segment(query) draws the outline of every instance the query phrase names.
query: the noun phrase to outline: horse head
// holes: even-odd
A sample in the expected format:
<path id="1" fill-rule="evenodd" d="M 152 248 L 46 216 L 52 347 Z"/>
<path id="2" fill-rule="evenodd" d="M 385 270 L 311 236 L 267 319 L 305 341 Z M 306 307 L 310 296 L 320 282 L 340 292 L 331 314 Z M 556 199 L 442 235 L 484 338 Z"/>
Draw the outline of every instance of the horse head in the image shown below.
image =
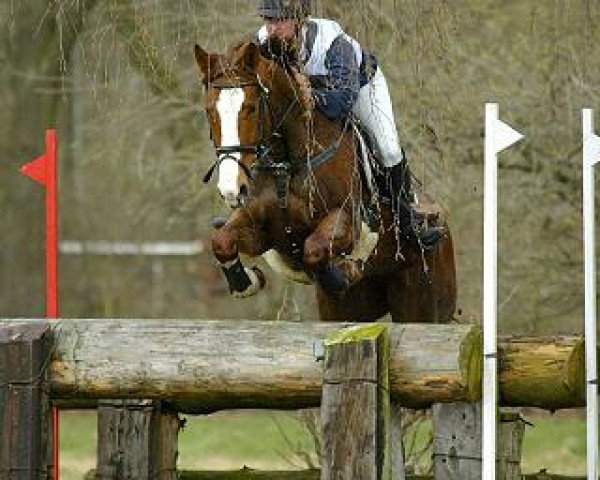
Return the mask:
<path id="1" fill-rule="evenodd" d="M 290 80 L 284 69 L 275 62 L 262 56 L 259 47 L 252 42 L 237 44 L 228 54 L 212 54 L 205 51 L 199 46 L 195 45 L 195 56 L 203 76 L 203 83 L 206 89 L 205 106 L 212 137 L 218 157 L 205 177 L 207 182 L 215 169 L 219 172 L 217 186 L 221 195 L 230 207 L 243 205 L 250 191 L 256 166 L 269 157 L 273 149 L 281 146 L 281 132 L 277 130 L 282 127 L 286 116 L 289 116 L 296 102 L 288 101 L 281 97 L 281 88 L 276 88 L 283 83 L 288 84 L 286 89 L 290 90 Z M 287 105 L 283 110 L 279 107 L 283 102 Z"/>

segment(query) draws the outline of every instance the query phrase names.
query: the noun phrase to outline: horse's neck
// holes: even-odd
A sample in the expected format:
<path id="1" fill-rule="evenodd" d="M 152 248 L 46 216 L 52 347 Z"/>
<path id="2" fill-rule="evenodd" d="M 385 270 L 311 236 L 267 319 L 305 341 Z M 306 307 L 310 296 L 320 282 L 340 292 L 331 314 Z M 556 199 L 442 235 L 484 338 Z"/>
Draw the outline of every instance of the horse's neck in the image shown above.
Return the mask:
<path id="1" fill-rule="evenodd" d="M 280 91 L 270 97 L 273 106 L 275 114 L 273 119 L 275 123 L 272 127 L 284 136 L 285 146 L 287 150 L 286 154 L 292 157 L 301 157 L 306 154 L 306 149 L 305 145 L 309 137 L 307 125 L 302 113 L 302 109 L 299 103 L 294 100 L 293 94 L 286 93 Z"/>
<path id="2" fill-rule="evenodd" d="M 342 133 L 340 124 L 336 122 L 332 122 L 315 110 L 308 117 L 304 116 L 301 112 L 297 115 L 290 119 L 287 138 L 291 156 L 296 157 L 311 157 L 320 153 L 324 150 L 330 148 L 335 142 L 339 140 Z"/>
<path id="3" fill-rule="evenodd" d="M 322 131 L 332 129 L 326 120 L 316 111 L 312 112 L 310 116 L 307 117 L 300 103 L 296 103 L 293 107 L 291 111 L 287 114 L 282 126 L 282 133 L 284 134 L 289 156 L 293 158 L 303 158 L 318 153 L 321 144 L 326 148 L 328 147 L 323 140 Z M 294 99 L 287 98 L 281 101 L 281 105 L 289 106 Z"/>
<path id="4" fill-rule="evenodd" d="M 282 121 L 280 128 L 281 132 L 284 136 L 288 155 L 293 158 L 303 158 L 314 155 L 327 148 L 341 135 L 339 124 L 331 122 L 316 110 L 312 111 L 308 117 L 305 114 L 304 107 L 301 100 L 297 98 L 297 93 L 282 87 L 273 89 L 271 99 L 277 111 L 276 122 Z M 289 81 L 286 74 L 282 74 L 282 78 L 276 84 L 289 86 Z"/>

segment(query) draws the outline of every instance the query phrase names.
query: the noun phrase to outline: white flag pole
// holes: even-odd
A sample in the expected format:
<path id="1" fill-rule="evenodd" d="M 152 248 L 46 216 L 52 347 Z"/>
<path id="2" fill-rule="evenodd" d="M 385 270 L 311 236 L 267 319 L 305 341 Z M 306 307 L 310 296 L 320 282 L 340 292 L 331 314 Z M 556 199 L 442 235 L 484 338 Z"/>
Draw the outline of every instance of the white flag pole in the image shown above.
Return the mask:
<path id="1" fill-rule="evenodd" d="M 584 246 L 585 306 L 585 340 L 586 362 L 586 393 L 587 441 L 587 478 L 597 480 L 598 470 L 598 396 L 596 352 L 596 279 L 595 256 L 595 189 L 594 166 L 600 159 L 600 138 L 594 132 L 593 111 L 589 109 L 583 109 L 582 114 L 583 140 L 583 200 Z"/>
<path id="2" fill-rule="evenodd" d="M 495 480 L 496 444 L 497 364 L 496 358 L 497 300 L 497 158 L 495 150 L 495 125 L 498 119 L 498 104 L 487 104 L 486 105 L 485 118 L 484 175 L 484 222 L 483 295 L 483 317 L 484 345 L 482 425 L 483 429 L 482 446 L 482 480 Z"/>
<path id="3" fill-rule="evenodd" d="M 483 320 L 484 340 L 483 391 L 483 414 L 482 425 L 483 429 L 482 448 L 482 480 L 495 480 L 496 462 L 497 391 L 497 225 L 497 154 L 504 149 L 521 139 L 522 135 L 503 122 L 499 120 L 498 103 L 487 103 L 485 109 L 484 175 L 484 248 L 483 271 Z"/>

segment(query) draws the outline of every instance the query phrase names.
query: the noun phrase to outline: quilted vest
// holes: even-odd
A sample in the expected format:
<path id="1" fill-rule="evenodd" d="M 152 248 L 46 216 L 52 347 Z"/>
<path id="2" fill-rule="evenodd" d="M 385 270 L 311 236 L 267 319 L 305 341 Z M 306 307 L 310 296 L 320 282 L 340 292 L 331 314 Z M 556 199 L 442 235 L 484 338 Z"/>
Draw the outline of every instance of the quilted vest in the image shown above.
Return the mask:
<path id="1" fill-rule="evenodd" d="M 323 76 L 327 75 L 328 71 L 325 64 L 326 56 L 333 42 L 341 35 L 352 45 L 356 57 L 357 65 L 361 66 L 363 58 L 363 53 L 360 44 L 354 39 L 345 33 L 339 24 L 332 20 L 311 18 L 307 22 L 312 25 L 305 25 L 301 33 L 302 43 L 300 57 L 304 65 L 303 72 L 309 76 Z M 312 45 L 306 45 L 307 29 L 316 26 L 316 32 Z M 268 36 L 266 26 L 262 26 L 257 35 L 259 42 L 264 43 Z"/>

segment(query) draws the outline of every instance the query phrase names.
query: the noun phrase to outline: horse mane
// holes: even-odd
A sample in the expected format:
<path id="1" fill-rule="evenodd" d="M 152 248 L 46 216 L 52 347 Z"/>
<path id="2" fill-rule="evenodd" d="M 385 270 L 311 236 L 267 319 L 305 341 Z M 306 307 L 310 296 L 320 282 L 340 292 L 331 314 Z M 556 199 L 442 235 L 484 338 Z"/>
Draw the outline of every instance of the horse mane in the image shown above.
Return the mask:
<path id="1" fill-rule="evenodd" d="M 234 66 L 245 68 L 244 64 L 250 56 L 257 53 L 251 49 L 257 48 L 263 61 L 270 62 L 271 67 L 277 68 L 281 69 L 281 73 L 286 76 L 299 102 L 303 108 L 303 112 L 305 116 L 311 115 L 314 108 L 314 103 L 312 99 L 311 86 L 308 77 L 301 73 L 301 66 L 291 53 L 287 54 L 283 53 L 283 47 L 280 46 L 277 50 L 280 54 L 276 54 L 271 50 L 272 45 L 267 42 L 261 44 L 257 44 L 255 39 L 250 39 L 246 38 L 234 43 L 230 48 L 227 55 Z"/>

